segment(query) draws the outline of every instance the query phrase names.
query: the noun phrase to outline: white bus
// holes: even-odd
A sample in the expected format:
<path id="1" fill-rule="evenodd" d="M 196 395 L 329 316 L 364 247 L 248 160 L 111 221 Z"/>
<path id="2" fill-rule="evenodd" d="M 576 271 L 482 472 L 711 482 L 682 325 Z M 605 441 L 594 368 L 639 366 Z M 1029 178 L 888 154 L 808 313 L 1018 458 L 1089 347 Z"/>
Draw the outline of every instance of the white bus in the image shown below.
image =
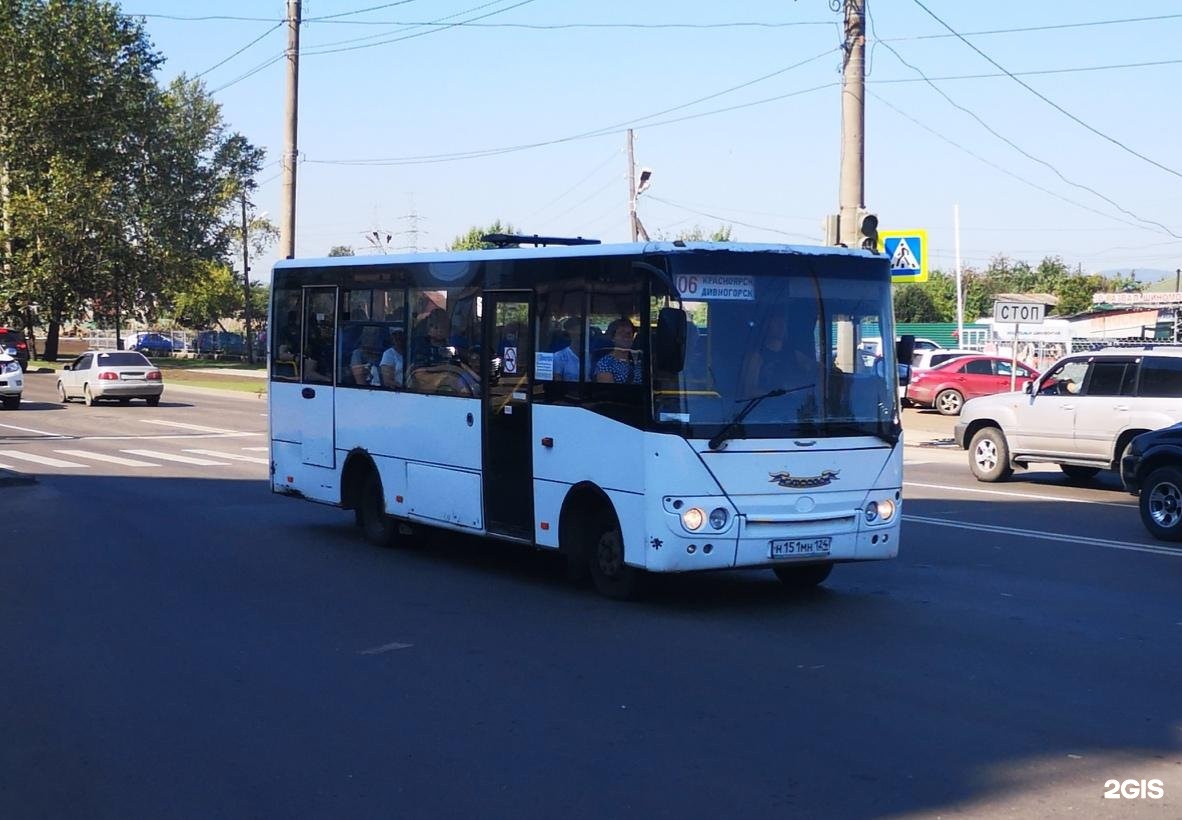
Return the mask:
<path id="1" fill-rule="evenodd" d="M 901 518 L 902 448 L 894 349 L 868 356 L 863 338 L 894 338 L 890 271 L 886 257 L 844 248 L 679 242 L 569 246 L 281 261 L 274 268 L 270 329 L 270 440 L 273 492 L 352 510 L 367 539 L 392 544 L 419 524 L 559 550 L 608 597 L 632 597 L 645 573 L 767 567 L 788 585 L 809 586 L 824 582 L 834 563 L 891 558 L 897 554 Z"/>

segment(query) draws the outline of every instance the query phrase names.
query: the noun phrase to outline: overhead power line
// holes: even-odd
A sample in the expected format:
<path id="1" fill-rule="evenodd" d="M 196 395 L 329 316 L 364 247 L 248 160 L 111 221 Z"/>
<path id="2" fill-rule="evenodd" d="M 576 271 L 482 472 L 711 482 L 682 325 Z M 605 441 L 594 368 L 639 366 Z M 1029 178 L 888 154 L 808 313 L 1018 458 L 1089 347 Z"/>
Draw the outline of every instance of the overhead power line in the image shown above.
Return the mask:
<path id="1" fill-rule="evenodd" d="M 281 27 L 284 23 L 281 21 L 268 29 L 262 34 L 217 63 L 194 76 L 194 79 L 199 78 L 213 71 L 247 50 Z"/>
<path id="2" fill-rule="evenodd" d="M 1169 167 L 1139 152 L 1117 139 L 1101 131 L 1080 118 L 1032 87 L 1000 64 L 965 37 L 957 32 L 919 0 L 912 0 L 922 10 L 943 26 L 957 38 L 990 63 L 1008 76 L 1032 94 L 1087 130 L 1118 147 L 1122 150 L 1160 169 L 1182 179 L 1182 172 Z"/>

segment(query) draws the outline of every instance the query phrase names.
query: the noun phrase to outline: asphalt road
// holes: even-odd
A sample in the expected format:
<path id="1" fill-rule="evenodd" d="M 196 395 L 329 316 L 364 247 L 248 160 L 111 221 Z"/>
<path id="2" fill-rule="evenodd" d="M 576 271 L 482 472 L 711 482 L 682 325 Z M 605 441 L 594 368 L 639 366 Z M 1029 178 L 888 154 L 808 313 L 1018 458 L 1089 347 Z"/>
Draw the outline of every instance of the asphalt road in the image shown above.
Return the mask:
<path id="1" fill-rule="evenodd" d="M 418 539 L 410 549 L 378 550 L 364 545 L 344 512 L 269 495 L 264 465 L 228 456 L 257 456 L 265 441 L 264 405 L 256 398 L 167 390 L 161 407 L 60 408 L 34 374 L 21 411 L 0 414 L 0 461 L 39 474 L 36 485 L 4 487 L 7 532 L 0 563 L 0 817 L 880 817 L 884 816 L 1065 817 L 1182 816 L 1181 555 L 1150 540 L 1112 476 L 1074 487 L 1053 468 L 1032 470 L 1003 485 L 980 485 L 968 475 L 964 454 L 938 446 L 909 446 L 902 552 L 896 561 L 838 567 L 823 589 L 791 595 L 768 573 L 746 571 L 658 579 L 645 603 L 619 604 L 569 584 L 553 555 L 446 535 Z M 1104 799 L 1105 780 L 1162 779 L 1165 797 Z M 950 422 L 907 411 L 908 442 L 939 441 Z M 155 465 L 147 468 L 79 455 L 80 450 Z M 63 466 L 12 458 L 15 451 L 83 466 Z M 215 464 L 169 461 L 159 454 L 192 456 Z"/>

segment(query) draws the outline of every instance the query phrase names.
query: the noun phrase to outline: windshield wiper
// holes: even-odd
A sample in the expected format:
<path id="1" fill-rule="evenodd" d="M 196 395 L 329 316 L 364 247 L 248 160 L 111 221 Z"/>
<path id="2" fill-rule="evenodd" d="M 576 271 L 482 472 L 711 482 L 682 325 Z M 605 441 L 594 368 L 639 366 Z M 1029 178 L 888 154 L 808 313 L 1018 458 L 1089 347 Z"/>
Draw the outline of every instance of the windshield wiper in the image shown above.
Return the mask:
<path id="1" fill-rule="evenodd" d="M 790 390 L 783 388 L 776 388 L 750 399 L 747 403 L 736 415 L 733 419 L 726 423 L 720 431 L 707 442 L 710 450 L 718 450 L 726 441 L 732 431 L 739 427 L 748 414 L 764 399 L 782 396 L 792 392 L 813 388 L 815 384 L 810 384 L 794 388 Z"/>

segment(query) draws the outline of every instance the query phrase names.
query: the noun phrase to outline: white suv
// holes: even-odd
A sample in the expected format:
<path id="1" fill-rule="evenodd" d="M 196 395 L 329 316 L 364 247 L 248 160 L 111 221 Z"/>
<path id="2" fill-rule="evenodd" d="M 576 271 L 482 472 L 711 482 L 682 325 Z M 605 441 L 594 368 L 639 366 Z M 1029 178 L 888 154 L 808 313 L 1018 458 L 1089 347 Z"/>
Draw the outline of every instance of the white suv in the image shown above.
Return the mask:
<path id="1" fill-rule="evenodd" d="M 0 353 L 0 402 L 5 410 L 14 410 L 20 407 L 23 388 L 23 371 L 18 360 L 11 355 Z"/>
<path id="2" fill-rule="evenodd" d="M 1094 476 L 1100 469 L 1118 469 L 1126 447 L 1136 435 L 1182 421 L 1182 347 L 1148 346 L 1133 348 L 1113 348 L 1070 355 L 1057 362 L 1037 380 L 1025 383 L 1024 392 L 991 395 L 973 399 L 965 404 L 954 433 L 958 445 L 969 452 L 969 466 L 978 480 L 990 482 L 1008 479 L 1015 467 L 1025 467 L 1034 462 L 1057 463 L 1069 479 L 1082 480 Z"/>

